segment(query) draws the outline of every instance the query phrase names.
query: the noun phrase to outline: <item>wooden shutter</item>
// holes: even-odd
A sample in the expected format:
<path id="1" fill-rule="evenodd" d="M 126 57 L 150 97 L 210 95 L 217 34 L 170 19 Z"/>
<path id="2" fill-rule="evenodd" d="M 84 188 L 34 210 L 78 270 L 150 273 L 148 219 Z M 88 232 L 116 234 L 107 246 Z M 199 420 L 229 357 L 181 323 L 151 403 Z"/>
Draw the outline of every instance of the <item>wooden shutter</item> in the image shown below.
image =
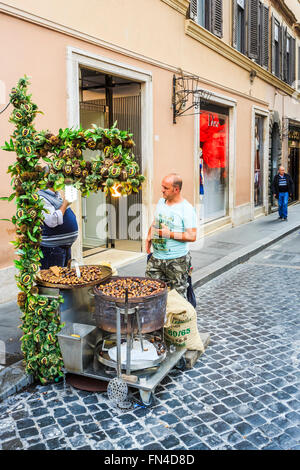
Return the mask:
<path id="1" fill-rule="evenodd" d="M 232 46 L 235 48 L 237 48 L 237 41 L 238 27 L 237 22 L 238 24 L 238 13 L 237 0 L 232 0 Z"/>
<path id="2" fill-rule="evenodd" d="M 279 26 L 279 78 L 283 80 L 283 42 L 283 30 L 282 26 Z"/>
<path id="3" fill-rule="evenodd" d="M 189 18 L 196 22 L 197 22 L 198 14 L 198 1 L 196 0 L 190 0 L 189 13 Z"/>
<path id="4" fill-rule="evenodd" d="M 272 13 L 271 24 L 271 36 L 272 34 L 271 43 L 272 52 L 271 57 L 271 70 L 274 75 L 276 71 L 275 68 L 275 19 L 273 14 Z"/>
<path id="5" fill-rule="evenodd" d="M 211 0 L 211 29 L 210 29 L 212 33 L 221 38 L 223 37 L 223 0 Z"/>
<path id="6" fill-rule="evenodd" d="M 259 0 L 248 0 L 248 53 L 248 57 L 252 59 L 258 59 L 259 55 Z"/>
<path id="7" fill-rule="evenodd" d="M 300 47 L 298 47 L 298 78 L 297 76 L 298 84 L 298 89 L 300 92 Z"/>
<path id="8" fill-rule="evenodd" d="M 296 70 L 295 72 L 296 64 L 296 43 L 295 39 L 291 37 L 290 44 L 290 61 L 291 59 L 290 68 L 290 86 L 291 84 L 292 86 L 296 79 Z"/>
<path id="9" fill-rule="evenodd" d="M 288 74 L 288 66 L 287 47 L 287 27 L 283 27 L 282 30 L 282 63 L 281 67 L 282 73 L 281 77 L 283 81 L 288 82 L 289 79 Z"/>
<path id="10" fill-rule="evenodd" d="M 267 69 L 269 68 L 269 8 L 264 6 L 265 5 L 261 5 L 261 59 L 261 65 Z"/>

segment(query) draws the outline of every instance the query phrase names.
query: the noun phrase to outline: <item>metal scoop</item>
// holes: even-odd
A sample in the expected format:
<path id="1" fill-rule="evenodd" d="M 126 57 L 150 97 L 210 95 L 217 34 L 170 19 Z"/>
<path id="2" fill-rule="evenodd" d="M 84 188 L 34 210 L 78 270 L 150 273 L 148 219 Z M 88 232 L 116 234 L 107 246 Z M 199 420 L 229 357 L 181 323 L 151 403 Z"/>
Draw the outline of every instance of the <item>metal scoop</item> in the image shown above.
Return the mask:
<path id="1" fill-rule="evenodd" d="M 121 317 L 120 310 L 117 306 L 116 324 L 117 344 L 117 377 L 113 378 L 109 383 L 107 389 L 108 398 L 116 404 L 121 408 L 128 408 L 132 404 L 126 401 L 128 393 L 128 388 L 127 383 L 122 380 L 121 371 Z"/>

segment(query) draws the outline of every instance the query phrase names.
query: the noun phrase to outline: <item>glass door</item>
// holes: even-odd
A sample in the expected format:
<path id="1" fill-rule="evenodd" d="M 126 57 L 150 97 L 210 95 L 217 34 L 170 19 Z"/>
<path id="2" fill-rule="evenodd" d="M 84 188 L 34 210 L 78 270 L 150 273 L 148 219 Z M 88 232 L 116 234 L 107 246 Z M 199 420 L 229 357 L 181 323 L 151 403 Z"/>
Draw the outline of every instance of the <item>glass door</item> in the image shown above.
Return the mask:
<path id="1" fill-rule="evenodd" d="M 108 217 L 106 203 L 106 197 L 104 193 L 100 191 L 97 193 L 91 193 L 89 197 L 82 197 L 82 230 L 83 256 L 90 255 L 108 247 Z M 91 128 L 93 123 L 100 127 L 105 127 L 106 118 L 105 113 L 105 100 L 102 105 L 99 99 L 97 102 L 81 102 L 80 109 L 80 118 L 81 126 L 86 129 Z M 84 159 L 88 161 L 92 159 L 95 155 L 95 151 L 87 149 L 83 152 Z"/>
<path id="2" fill-rule="evenodd" d="M 255 119 L 255 128 L 254 151 L 254 205 L 255 207 L 263 205 L 263 167 L 264 145 L 264 117 L 256 116 Z"/>

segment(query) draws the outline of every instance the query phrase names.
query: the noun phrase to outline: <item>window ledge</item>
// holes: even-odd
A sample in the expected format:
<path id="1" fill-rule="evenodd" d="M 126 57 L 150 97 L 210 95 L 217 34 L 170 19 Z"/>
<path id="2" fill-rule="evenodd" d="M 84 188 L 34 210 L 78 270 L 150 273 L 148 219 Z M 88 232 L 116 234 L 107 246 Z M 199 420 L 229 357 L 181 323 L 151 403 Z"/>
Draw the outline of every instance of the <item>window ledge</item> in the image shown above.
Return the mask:
<path id="1" fill-rule="evenodd" d="M 176 10 L 180 13 L 184 15 L 186 15 L 187 9 L 188 11 L 190 1 L 188 0 L 160 0 L 163 2 L 167 4 Z"/>
<path id="2" fill-rule="evenodd" d="M 256 72 L 256 76 L 284 92 L 289 95 L 292 95 L 297 92 L 296 90 L 259 65 L 254 61 L 250 59 L 219 38 L 190 19 L 185 19 L 185 33 L 202 44 L 218 53 L 232 62 L 248 71 L 255 70 Z"/>

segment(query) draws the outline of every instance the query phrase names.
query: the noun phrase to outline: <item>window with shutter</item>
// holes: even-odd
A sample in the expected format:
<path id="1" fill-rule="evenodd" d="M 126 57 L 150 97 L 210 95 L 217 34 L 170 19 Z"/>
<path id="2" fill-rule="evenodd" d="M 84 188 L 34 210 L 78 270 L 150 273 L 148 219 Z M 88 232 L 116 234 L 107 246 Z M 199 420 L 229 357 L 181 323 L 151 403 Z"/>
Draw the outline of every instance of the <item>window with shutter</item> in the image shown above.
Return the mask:
<path id="1" fill-rule="evenodd" d="M 271 57 L 271 70 L 274 75 L 276 71 L 276 52 L 275 33 L 275 19 L 273 14 L 272 13 L 271 22 L 271 36 L 272 34 L 271 43 L 272 50 Z"/>
<path id="2" fill-rule="evenodd" d="M 290 45 L 291 51 L 290 53 L 291 57 L 291 62 L 290 71 L 291 69 L 290 76 L 290 85 L 294 85 L 295 87 L 296 73 L 296 43 L 295 39 L 291 37 Z"/>
<path id="3" fill-rule="evenodd" d="M 206 21 L 206 4 L 205 0 L 198 0 L 198 4 L 197 19 L 197 23 L 205 28 L 207 26 Z"/>
<path id="4" fill-rule="evenodd" d="M 267 69 L 269 68 L 269 8 L 263 5 L 262 4 L 262 8 L 261 23 L 262 29 L 261 50 L 261 65 Z"/>
<path id="5" fill-rule="evenodd" d="M 233 0 L 232 6 L 233 4 L 232 33 L 232 44 L 240 53 L 245 53 L 245 29 L 246 23 L 245 25 L 246 17 L 245 11 L 246 5 L 246 0 Z"/>
<path id="6" fill-rule="evenodd" d="M 257 60 L 259 55 L 259 0 L 248 0 L 248 54 L 249 58 Z"/>
<path id="7" fill-rule="evenodd" d="M 211 32 L 217 36 L 221 38 L 223 37 L 223 0 L 211 0 Z"/>
<path id="8" fill-rule="evenodd" d="M 300 91 L 300 47 L 298 47 L 298 78 L 297 76 L 298 83 L 297 81 L 298 85 L 297 87 L 299 91 Z"/>
<path id="9" fill-rule="evenodd" d="M 238 9 L 237 0 L 232 0 L 232 46 L 237 49 L 238 35 Z"/>
<path id="10" fill-rule="evenodd" d="M 278 28 L 278 35 L 279 41 L 278 39 L 279 49 L 279 71 L 277 76 L 282 80 L 283 80 L 283 40 L 283 27 L 279 25 Z"/>
<path id="11" fill-rule="evenodd" d="M 198 16 L 198 0 L 190 0 L 189 12 L 189 16 L 192 20 L 197 22 Z"/>
<path id="12" fill-rule="evenodd" d="M 188 14 L 189 18 L 196 22 L 200 25 L 207 29 L 217 36 L 221 38 L 223 35 L 223 0 L 190 0 L 189 12 Z"/>
<path id="13" fill-rule="evenodd" d="M 279 78 L 281 78 L 281 66 L 282 46 L 282 37 L 281 28 L 278 22 L 274 17 L 272 14 L 272 73 L 276 75 Z"/>
<path id="14" fill-rule="evenodd" d="M 290 40 L 287 34 L 287 28 L 283 26 L 282 31 L 282 77 L 283 81 L 288 82 L 289 78 L 288 79 L 290 72 Z"/>

